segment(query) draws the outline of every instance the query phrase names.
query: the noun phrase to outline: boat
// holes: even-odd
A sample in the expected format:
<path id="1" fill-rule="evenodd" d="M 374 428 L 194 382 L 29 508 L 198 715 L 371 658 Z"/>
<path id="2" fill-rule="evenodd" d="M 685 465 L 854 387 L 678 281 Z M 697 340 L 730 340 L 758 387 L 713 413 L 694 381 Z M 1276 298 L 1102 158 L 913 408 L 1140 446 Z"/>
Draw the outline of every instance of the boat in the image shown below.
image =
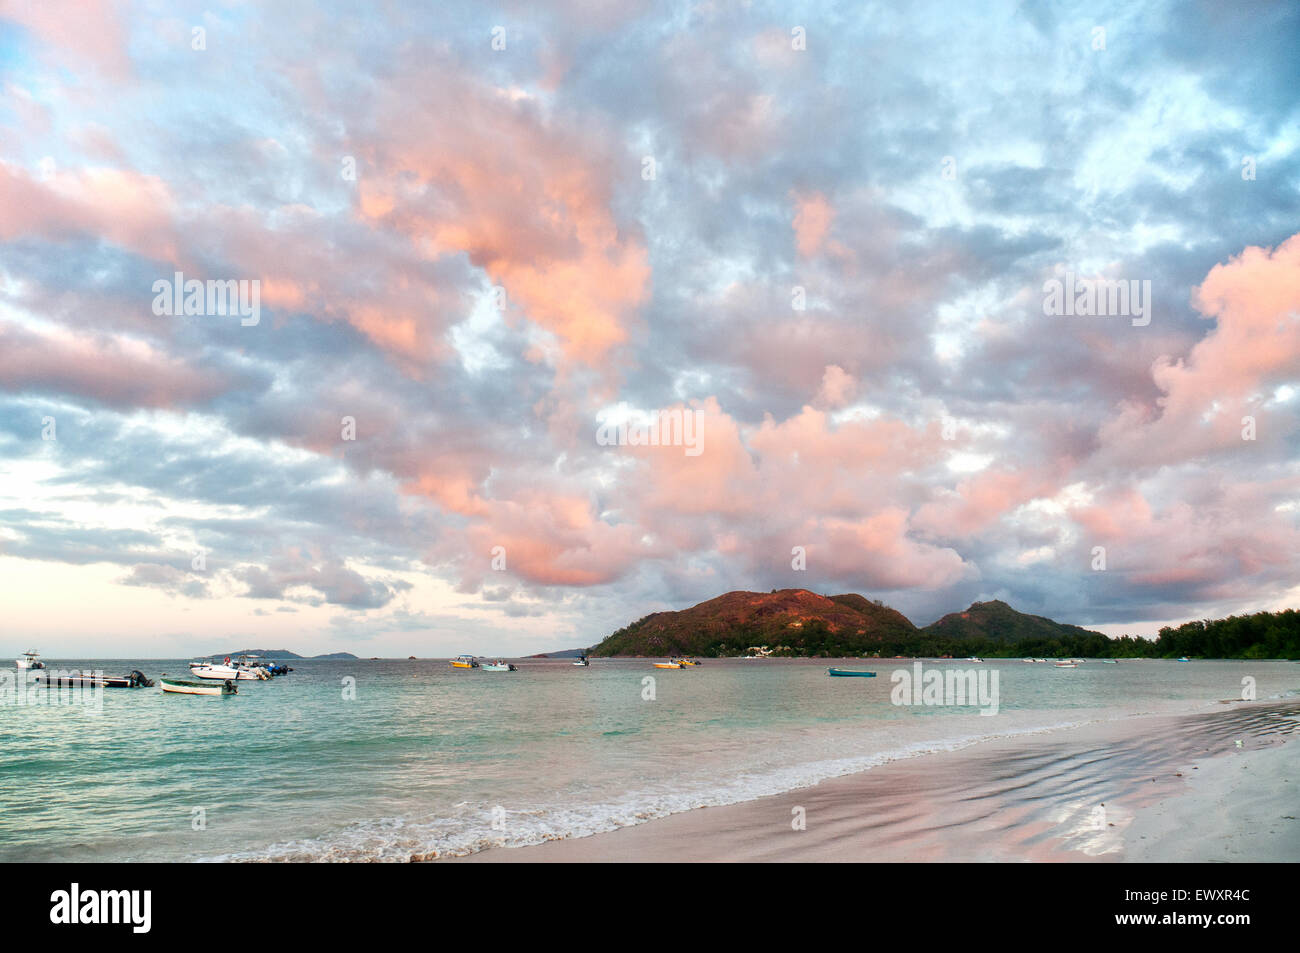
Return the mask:
<path id="1" fill-rule="evenodd" d="M 684 667 L 691 666 L 697 666 L 701 663 L 692 659 L 687 659 L 684 658 L 676 660 Z"/>
<path id="2" fill-rule="evenodd" d="M 680 669 L 683 667 L 679 662 L 673 661 L 668 662 L 661 662 L 653 663 L 655 668 L 662 669 Z"/>
<path id="3" fill-rule="evenodd" d="M 237 689 L 233 680 L 227 680 L 218 684 L 211 682 L 199 682 L 171 679 L 164 676 L 159 679 L 161 690 L 165 693 L 171 693 L 195 695 L 232 695 L 237 694 Z"/>
<path id="4" fill-rule="evenodd" d="M 872 671 L 841 669 L 832 667 L 827 669 L 830 676 L 849 677 L 876 677 L 876 673 Z"/>
<path id="5" fill-rule="evenodd" d="M 1061 668 L 1077 668 L 1077 663 L 1073 661 L 1057 661 L 1054 667 Z"/>
<path id="6" fill-rule="evenodd" d="M 579 666 L 586 667 L 590 665 L 588 657 L 584 655 L 579 657 L 571 663 L 575 666 Z"/>
<path id="7" fill-rule="evenodd" d="M 38 654 L 34 649 L 26 652 L 15 660 L 16 667 L 20 670 L 37 670 L 46 668 L 45 662 L 39 660 Z"/>
<path id="8" fill-rule="evenodd" d="M 479 663 L 474 656 L 466 655 L 462 655 L 455 658 L 450 661 L 451 667 L 455 668 L 470 669 L 479 667 Z"/>
<path id="9" fill-rule="evenodd" d="M 985 661 L 978 657 L 968 657 L 967 661 L 979 663 Z"/>
<path id="10" fill-rule="evenodd" d="M 192 662 L 189 667 L 193 676 L 200 679 L 221 681 L 230 680 L 268 680 L 271 676 L 264 668 L 232 664 L 231 659 L 227 656 L 222 664 L 204 661 Z"/>
<path id="11" fill-rule="evenodd" d="M 1110 660 L 1101 660 L 1103 664 L 1118 664 L 1117 660 L 1112 659 Z"/>
<path id="12" fill-rule="evenodd" d="M 137 670 L 123 676 L 107 676 L 79 672 L 61 673 L 48 672 L 34 677 L 35 682 L 56 687 L 121 688 L 151 687 L 156 683 Z"/>
<path id="13" fill-rule="evenodd" d="M 268 678 L 287 673 L 290 669 L 284 666 L 265 661 L 259 656 L 241 655 L 236 662 L 236 668 L 254 671 L 260 670 L 264 672 Z"/>
<path id="14" fill-rule="evenodd" d="M 494 662 L 482 662 L 478 667 L 483 671 L 517 671 L 517 667 L 514 665 L 499 659 Z"/>
<path id="15" fill-rule="evenodd" d="M 1183 662 L 1189 662 L 1190 660 L 1188 657 L 1184 656 L 1185 657 L 1181 657 L 1176 661 Z"/>

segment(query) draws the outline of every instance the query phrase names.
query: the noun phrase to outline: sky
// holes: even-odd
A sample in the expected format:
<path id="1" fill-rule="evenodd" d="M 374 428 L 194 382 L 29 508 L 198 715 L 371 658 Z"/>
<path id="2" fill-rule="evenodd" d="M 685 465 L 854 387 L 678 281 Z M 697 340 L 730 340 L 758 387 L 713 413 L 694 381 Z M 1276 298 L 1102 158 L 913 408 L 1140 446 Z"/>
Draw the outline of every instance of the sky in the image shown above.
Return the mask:
<path id="1" fill-rule="evenodd" d="M 0 0 L 0 650 L 64 657 L 170 657 L 256 646 L 373 655 L 523 654 L 590 644 L 649 612 L 685 607 L 733 589 L 859 592 L 898 608 L 920 626 L 984 599 L 1108 632 L 1150 635 L 1168 623 L 1300 604 L 1300 7 L 1290 3 L 594 3 L 236 2 L 232 0 Z M 1048 304 L 1052 285 L 1122 282 L 1131 299 L 1072 299 L 1068 314 Z M 646 446 L 637 428 L 671 414 L 699 430 Z M 212 286 L 244 291 L 242 312 L 206 296 Z M 173 304 L 200 281 L 192 313 Z"/>

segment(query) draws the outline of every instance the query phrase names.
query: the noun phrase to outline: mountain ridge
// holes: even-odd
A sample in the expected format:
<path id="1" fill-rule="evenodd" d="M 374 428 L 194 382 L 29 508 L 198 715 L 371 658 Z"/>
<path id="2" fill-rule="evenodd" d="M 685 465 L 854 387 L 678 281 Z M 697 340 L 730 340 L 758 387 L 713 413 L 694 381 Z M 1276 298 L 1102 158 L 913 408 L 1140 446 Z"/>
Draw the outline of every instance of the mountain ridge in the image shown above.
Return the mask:
<path id="1" fill-rule="evenodd" d="M 848 656 L 934 649 L 937 655 L 940 649 L 970 642 L 1017 644 L 1028 640 L 1107 639 L 1102 633 L 1019 612 L 1000 600 L 977 602 L 963 612 L 952 613 L 921 629 L 904 615 L 880 601 L 855 593 L 824 595 L 805 589 L 780 589 L 766 593 L 734 590 L 684 609 L 652 613 L 612 633 L 590 650 L 593 656 L 727 655 L 748 653 L 753 647 L 778 656 Z"/>

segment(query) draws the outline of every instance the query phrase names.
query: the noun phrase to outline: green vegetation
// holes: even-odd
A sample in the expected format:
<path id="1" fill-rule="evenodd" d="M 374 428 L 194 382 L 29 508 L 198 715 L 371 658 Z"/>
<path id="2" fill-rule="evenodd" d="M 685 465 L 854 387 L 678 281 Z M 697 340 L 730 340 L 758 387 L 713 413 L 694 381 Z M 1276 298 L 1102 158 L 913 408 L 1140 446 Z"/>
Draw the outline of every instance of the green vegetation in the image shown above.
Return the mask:
<path id="1" fill-rule="evenodd" d="M 1292 608 L 1278 612 L 1264 612 L 1221 619 L 1189 622 L 1176 628 L 1166 627 L 1161 629 L 1154 643 L 1144 642 L 1150 649 L 1140 654 L 1160 658 L 1190 657 L 1259 659 L 1264 658 L 1281 658 L 1300 659 L 1300 612 Z"/>
<path id="2" fill-rule="evenodd" d="M 964 612 L 951 614 L 920 630 L 897 611 L 855 593 L 826 597 L 804 590 L 786 590 L 768 593 L 732 592 L 682 611 L 653 613 L 615 632 L 589 651 L 592 656 L 730 656 L 746 654 L 750 646 L 766 646 L 773 657 L 853 657 L 857 656 L 978 657 L 1205 658 L 1300 658 L 1300 612 L 1289 610 L 1194 622 L 1161 630 L 1156 640 L 1128 637 L 1112 638 L 1094 631 L 1019 612 L 1000 600 L 974 604 Z"/>

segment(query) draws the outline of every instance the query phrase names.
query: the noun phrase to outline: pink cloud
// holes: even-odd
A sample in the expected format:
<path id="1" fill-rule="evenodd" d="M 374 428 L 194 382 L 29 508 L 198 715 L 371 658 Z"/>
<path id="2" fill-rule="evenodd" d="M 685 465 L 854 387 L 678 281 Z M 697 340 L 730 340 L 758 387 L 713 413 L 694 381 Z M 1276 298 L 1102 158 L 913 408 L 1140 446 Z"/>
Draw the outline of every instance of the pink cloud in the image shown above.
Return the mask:
<path id="1" fill-rule="evenodd" d="M 650 271 L 646 249 L 634 231 L 621 226 L 610 209 L 615 175 L 639 180 L 639 166 L 627 156 L 608 154 L 600 139 L 560 119 L 546 116 L 536 103 L 470 82 L 453 74 L 420 72 L 407 77 L 406 84 L 419 89 L 416 108 L 404 94 L 384 103 L 383 137 L 365 143 L 367 172 L 360 177 L 357 214 L 374 225 L 405 235 L 426 258 L 463 254 L 506 292 L 511 316 L 521 316 L 554 334 L 567 360 L 590 366 L 601 366 L 610 352 L 628 340 L 628 329 L 649 292 Z M 444 119 L 451 114 L 457 118 L 452 127 Z"/>
<path id="2" fill-rule="evenodd" d="M 177 258 L 177 245 L 171 217 L 175 205 L 169 189 L 161 179 L 127 170 L 105 168 L 55 169 L 48 181 L 38 181 L 16 166 L 0 161 L 0 241 L 26 235 L 38 235 L 58 241 L 82 233 L 97 234 L 123 247 L 152 258 L 171 261 Z"/>
<path id="3" fill-rule="evenodd" d="M 1273 250 L 1251 246 L 1227 263 L 1214 266 L 1194 295 L 1194 304 L 1205 316 L 1216 320 L 1216 326 L 1194 346 L 1186 358 L 1163 357 L 1154 364 L 1150 374 L 1162 393 L 1155 406 L 1131 401 L 1122 404 L 1117 415 L 1101 428 L 1102 458 L 1110 462 L 1142 466 L 1191 460 L 1212 452 L 1248 450 L 1251 443 L 1242 439 L 1243 417 L 1256 417 L 1258 440 L 1266 441 L 1279 430 L 1268 423 L 1287 413 L 1268 406 L 1273 389 L 1300 374 L 1300 233 Z"/>
<path id="4" fill-rule="evenodd" d="M 801 256 L 810 257 L 818 253 L 824 244 L 834 218 L 834 211 L 826 197 L 820 191 L 807 194 L 794 196 L 796 208 L 793 224 L 796 240 L 796 248 Z"/>
<path id="5" fill-rule="evenodd" d="M 0 323 L 0 387 L 11 390 L 53 391 L 84 396 L 118 407 L 177 407 L 208 399 L 223 391 L 229 383 L 221 375 L 189 367 L 182 362 L 156 352 L 140 342 L 117 338 L 35 334 L 17 326 Z"/>
<path id="6" fill-rule="evenodd" d="M 126 27 L 120 11 L 121 5 L 111 0 L 78 0 L 74 6 L 51 2 L 12 0 L 6 6 L 5 17 L 23 25 L 45 46 L 47 54 L 58 63 L 74 72 L 87 63 L 104 77 L 119 81 L 128 78 L 132 70 L 128 53 Z"/>

